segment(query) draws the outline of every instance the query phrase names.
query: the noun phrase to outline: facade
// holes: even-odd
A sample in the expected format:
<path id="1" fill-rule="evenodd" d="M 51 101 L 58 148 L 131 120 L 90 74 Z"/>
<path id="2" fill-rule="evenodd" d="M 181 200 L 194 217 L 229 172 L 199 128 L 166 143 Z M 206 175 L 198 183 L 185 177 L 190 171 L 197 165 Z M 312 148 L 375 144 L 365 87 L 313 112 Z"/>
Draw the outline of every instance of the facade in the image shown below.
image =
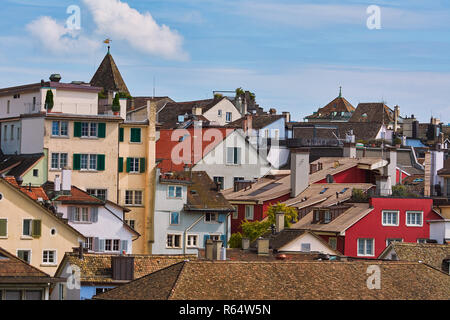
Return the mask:
<path id="1" fill-rule="evenodd" d="M 47 208 L 45 205 L 48 199 L 43 189 L 38 187 L 20 187 L 14 178 L 0 179 L 0 246 L 6 250 L 15 254 L 35 267 L 50 275 L 54 274 L 66 251 L 71 251 L 73 247 L 77 247 L 86 240 L 84 236 Z"/>
<path id="2" fill-rule="evenodd" d="M 158 227 L 155 231 L 155 242 L 153 248 L 154 254 L 198 254 L 198 249 L 204 248 L 208 239 L 221 240 L 226 248 L 230 230 L 230 215 L 234 209 L 225 199 L 209 176 L 205 172 L 187 171 L 160 175 L 156 182 L 156 194 L 155 223 Z"/>

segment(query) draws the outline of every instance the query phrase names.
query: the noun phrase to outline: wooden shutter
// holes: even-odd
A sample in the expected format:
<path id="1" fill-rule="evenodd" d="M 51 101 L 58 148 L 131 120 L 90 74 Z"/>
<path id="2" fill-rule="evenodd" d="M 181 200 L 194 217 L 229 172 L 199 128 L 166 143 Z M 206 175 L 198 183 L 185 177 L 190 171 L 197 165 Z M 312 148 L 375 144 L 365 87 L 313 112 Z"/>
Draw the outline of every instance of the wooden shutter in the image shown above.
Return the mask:
<path id="1" fill-rule="evenodd" d="M 74 122 L 74 137 L 81 137 L 81 122 Z"/>
<path id="2" fill-rule="evenodd" d="M 7 235 L 7 219 L 0 219 L 0 237 L 6 237 Z"/>
<path id="3" fill-rule="evenodd" d="M 135 142 L 137 143 L 141 142 L 141 129 L 139 128 L 131 128 L 131 142 Z"/>
<path id="4" fill-rule="evenodd" d="M 33 220 L 32 227 L 32 237 L 35 238 L 39 238 L 41 235 L 41 220 Z"/>
<path id="5" fill-rule="evenodd" d="M 140 158 L 139 162 L 140 168 L 140 173 L 145 173 L 146 169 L 146 162 L 145 160 L 147 159 L 143 158 Z"/>
<path id="6" fill-rule="evenodd" d="M 119 128 L 119 142 L 123 142 L 124 140 L 124 128 Z"/>
<path id="7" fill-rule="evenodd" d="M 105 138 L 106 136 L 106 123 L 98 123 L 98 138 Z"/>
<path id="8" fill-rule="evenodd" d="M 121 173 L 122 173 L 124 168 L 123 163 L 123 158 L 119 157 L 118 160 L 118 172 Z"/>
<path id="9" fill-rule="evenodd" d="M 104 171 L 105 169 L 105 155 L 97 155 L 97 170 L 100 171 Z"/>
<path id="10" fill-rule="evenodd" d="M 226 215 L 224 214 L 219 214 L 218 218 L 218 222 L 221 223 L 225 222 L 225 219 Z"/>
<path id="11" fill-rule="evenodd" d="M 226 240 L 226 236 L 225 235 L 221 235 L 220 238 L 221 242 L 222 240 L 223 246 L 224 247 L 226 248 L 227 247 Z"/>
<path id="12" fill-rule="evenodd" d="M 204 245 L 206 248 L 206 244 L 207 240 L 211 237 L 209 235 L 204 235 Z"/>
<path id="13" fill-rule="evenodd" d="M 241 164 L 241 148 L 235 148 L 235 160 L 234 158 L 235 162 L 233 163 L 237 164 Z"/>
<path id="14" fill-rule="evenodd" d="M 93 207 L 92 206 L 91 211 L 90 221 L 94 223 L 98 222 L 98 207 Z"/>
<path id="15" fill-rule="evenodd" d="M 132 159 L 131 158 L 127 158 L 126 170 L 128 174 L 131 170 L 131 163 Z"/>
<path id="16" fill-rule="evenodd" d="M 81 155 L 79 154 L 74 154 L 73 157 L 73 170 L 80 170 L 81 168 Z"/>

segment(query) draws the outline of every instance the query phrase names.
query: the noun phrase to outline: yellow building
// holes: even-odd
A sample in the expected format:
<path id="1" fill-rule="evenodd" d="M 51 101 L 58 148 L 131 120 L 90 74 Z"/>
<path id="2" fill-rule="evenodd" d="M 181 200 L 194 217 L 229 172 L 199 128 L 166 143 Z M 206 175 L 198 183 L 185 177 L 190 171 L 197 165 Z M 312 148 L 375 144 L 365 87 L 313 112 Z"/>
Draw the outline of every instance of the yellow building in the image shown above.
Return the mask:
<path id="1" fill-rule="evenodd" d="M 0 178 L 0 247 L 16 255 L 46 273 L 53 276 L 59 264 L 64 256 L 65 252 L 72 252 L 74 247 L 78 247 L 80 242 L 84 242 L 84 236 L 71 227 L 63 220 L 58 217 L 49 210 L 44 205 L 47 198 L 43 189 L 39 187 L 19 187 L 14 178 Z"/>

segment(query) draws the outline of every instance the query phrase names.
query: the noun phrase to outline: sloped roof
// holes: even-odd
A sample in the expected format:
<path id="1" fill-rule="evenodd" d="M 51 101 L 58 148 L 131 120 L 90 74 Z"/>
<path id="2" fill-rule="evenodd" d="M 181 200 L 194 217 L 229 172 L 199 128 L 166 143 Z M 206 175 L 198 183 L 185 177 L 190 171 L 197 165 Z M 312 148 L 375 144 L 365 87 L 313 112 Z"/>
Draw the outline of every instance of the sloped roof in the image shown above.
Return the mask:
<path id="1" fill-rule="evenodd" d="M 346 117 L 350 117 L 351 113 L 355 112 L 355 108 L 344 98 L 345 97 L 339 96 L 333 100 L 323 107 L 318 109 L 318 111 L 312 115 L 306 117 L 306 119 L 330 119 L 334 112 L 342 113 L 341 112 L 347 113 L 345 114 L 349 115 Z"/>
<path id="2" fill-rule="evenodd" d="M 79 258 L 78 253 L 66 253 L 55 275 L 60 276 L 63 268 L 66 264 L 79 266 L 81 274 L 81 282 L 86 283 L 104 283 L 125 282 L 123 281 L 118 281 L 113 279 L 112 275 L 111 258 L 118 255 L 91 253 L 83 253 L 83 259 Z M 193 260 L 197 259 L 195 255 L 140 255 L 135 254 L 127 256 L 134 257 L 134 278 L 137 279 L 154 272 L 172 265 L 183 261 L 187 259 Z"/>
<path id="3" fill-rule="evenodd" d="M 189 144 L 191 148 L 190 153 L 187 157 L 191 166 L 199 161 L 219 144 L 230 134 L 235 131 L 232 129 L 218 128 L 212 129 L 208 128 L 198 129 L 204 134 L 208 130 L 216 130 L 220 135 L 208 141 L 199 137 L 201 145 L 200 149 L 198 143 L 194 136 L 195 129 L 191 127 L 191 128 L 179 130 L 165 129 L 160 129 L 160 137 L 156 144 L 156 159 L 161 161 L 158 166 L 162 172 L 173 171 L 184 171 L 184 164 L 183 160 L 184 154 L 182 153 L 172 157 L 172 150 L 181 143 L 179 140 L 172 141 L 172 136 L 174 133 L 178 137 L 177 133 L 189 135 L 183 141 L 189 142 L 186 139 L 190 139 Z"/>
<path id="4" fill-rule="evenodd" d="M 101 200 L 76 187 L 77 186 L 71 186 L 70 194 L 57 194 L 54 190 L 54 182 L 48 181 L 42 186 L 49 198 L 55 201 L 60 201 L 64 204 L 82 204 L 101 205 L 105 203 Z"/>
<path id="5" fill-rule="evenodd" d="M 43 152 L 38 154 L 22 155 L 8 155 L 0 154 L 0 174 L 4 174 L 10 176 L 17 177 L 21 177 L 27 172 L 34 166 L 35 166 L 38 161 L 44 157 Z"/>
<path id="6" fill-rule="evenodd" d="M 257 114 L 252 116 L 252 128 L 255 129 L 262 129 L 280 119 L 284 118 L 284 116 L 282 115 L 266 114 Z M 225 126 L 227 127 L 238 128 L 242 128 L 244 122 L 246 118 L 244 117 L 243 117 L 239 119 L 232 122 Z"/>
<path id="7" fill-rule="evenodd" d="M 34 283 L 32 282 L 41 283 L 52 282 L 50 275 L 49 275 L 30 265 L 2 248 L 0 248 L 0 283 L 14 283 L 27 282 Z"/>
<path id="8" fill-rule="evenodd" d="M 316 231 L 325 231 L 339 233 L 344 231 L 355 223 L 373 210 L 368 203 L 357 203 L 353 204 L 352 203 L 350 208 L 327 224 L 313 223 L 313 211 L 310 212 L 296 223 L 291 226 L 292 229 L 304 229 Z"/>
<path id="9" fill-rule="evenodd" d="M 190 261 L 179 263 L 94 297 L 94 299 L 117 300 L 278 300 L 325 300 L 329 299 L 342 300 L 430 300 L 435 299 L 446 300 L 450 299 L 450 277 L 424 264 L 407 262 L 358 261 L 348 262 L 309 261 L 295 262 L 224 261 Z M 367 268 L 374 265 L 379 267 L 382 275 L 382 284 L 380 289 L 374 290 L 367 286 Z"/>
<path id="10" fill-rule="evenodd" d="M 19 186 L 15 178 L 13 177 L 5 177 L 4 180 L 15 187 L 30 198 L 35 201 L 36 201 L 40 198 L 45 201 L 49 199 L 45 191 L 42 187 L 28 186 L 25 185 Z"/>
<path id="11" fill-rule="evenodd" d="M 352 122 L 354 123 L 346 122 L 313 122 L 311 123 L 299 123 L 293 125 L 293 137 L 297 139 L 301 138 L 306 139 L 312 139 L 312 138 L 336 140 L 335 134 L 340 139 L 345 139 L 348 132 L 352 130 L 357 140 L 363 140 L 368 141 L 376 139 L 376 138 L 382 127 L 382 123 L 372 122 L 366 123 Z"/>
<path id="12" fill-rule="evenodd" d="M 130 93 L 113 58 L 111 54 L 108 52 L 91 80 L 90 83 L 92 86 L 104 88 L 106 92 L 107 91 L 122 92 L 127 94 L 131 94 Z"/>
<path id="13" fill-rule="evenodd" d="M 393 112 L 388 106 L 383 103 L 359 103 L 351 118 L 350 117 L 349 122 L 378 123 L 383 123 L 388 124 L 394 121 L 394 117 Z"/>
<path id="14" fill-rule="evenodd" d="M 379 258 L 383 259 L 390 250 L 394 250 L 397 256 L 398 260 L 403 261 L 413 262 L 417 262 L 421 261 L 427 264 L 440 270 L 442 269 L 442 263 L 444 259 L 450 259 L 450 245 L 440 244 L 413 243 L 399 242 L 393 242 L 380 254 Z"/>

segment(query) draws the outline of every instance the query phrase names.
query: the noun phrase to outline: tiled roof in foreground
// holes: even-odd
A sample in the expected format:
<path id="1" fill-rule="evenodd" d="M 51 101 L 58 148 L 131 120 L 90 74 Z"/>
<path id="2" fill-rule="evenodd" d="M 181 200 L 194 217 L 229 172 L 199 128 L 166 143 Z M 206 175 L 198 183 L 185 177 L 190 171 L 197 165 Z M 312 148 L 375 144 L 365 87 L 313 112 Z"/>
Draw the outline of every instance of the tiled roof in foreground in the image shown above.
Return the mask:
<path id="1" fill-rule="evenodd" d="M 254 300 L 326 300 L 330 299 L 339 300 L 405 300 L 450 299 L 450 276 L 422 263 L 369 261 L 339 262 L 316 261 L 286 262 L 228 261 L 190 261 L 179 263 L 94 297 L 94 299 L 119 300 Z M 370 268 L 379 268 L 381 277 L 381 289 L 369 289 L 367 284 Z"/>

